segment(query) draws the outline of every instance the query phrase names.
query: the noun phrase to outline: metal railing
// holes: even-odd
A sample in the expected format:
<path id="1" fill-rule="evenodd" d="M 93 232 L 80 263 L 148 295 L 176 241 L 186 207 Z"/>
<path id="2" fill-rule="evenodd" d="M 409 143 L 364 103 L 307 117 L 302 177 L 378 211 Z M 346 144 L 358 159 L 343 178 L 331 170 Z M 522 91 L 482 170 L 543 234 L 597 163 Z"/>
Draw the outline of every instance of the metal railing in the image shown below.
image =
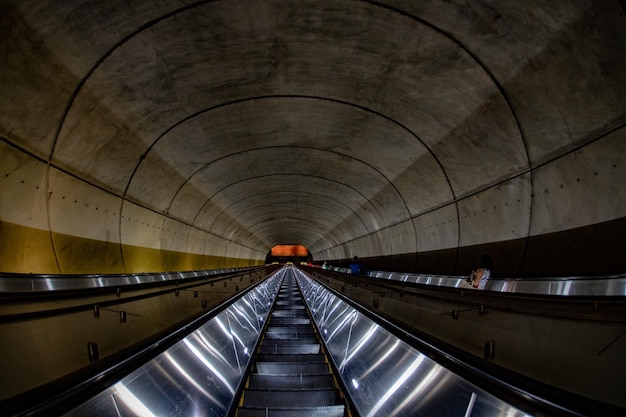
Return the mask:
<path id="1" fill-rule="evenodd" d="M 260 267 L 244 267 L 240 268 L 229 268 L 209 270 L 174 272 L 150 273 L 118 274 L 59 275 L 51 274 L 20 274 L 0 273 L 0 293 L 17 293 L 21 294 L 34 293 L 43 293 L 55 291 L 70 291 L 122 287 L 128 286 L 161 283 L 174 283 L 180 281 L 190 280 L 246 271 L 255 269 Z"/>
<path id="2" fill-rule="evenodd" d="M 485 286 L 485 290 L 497 292 L 568 296 L 626 296 L 626 273 L 617 275 L 603 276 L 546 277 L 536 278 L 490 278 Z M 374 271 L 366 271 L 363 276 L 394 281 L 442 287 L 473 289 L 466 281 L 467 276 L 449 275 L 418 274 L 398 272 Z M 350 273 L 350 268 L 332 268 L 335 272 Z"/>

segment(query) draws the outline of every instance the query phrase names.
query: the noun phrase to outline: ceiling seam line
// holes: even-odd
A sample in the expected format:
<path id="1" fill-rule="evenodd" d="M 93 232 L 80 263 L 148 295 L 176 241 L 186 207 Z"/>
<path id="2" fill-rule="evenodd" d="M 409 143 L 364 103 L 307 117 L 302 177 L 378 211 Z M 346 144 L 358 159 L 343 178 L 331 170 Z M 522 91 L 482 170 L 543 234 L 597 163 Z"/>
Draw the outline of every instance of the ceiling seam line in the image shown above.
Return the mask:
<path id="1" fill-rule="evenodd" d="M 314 196 L 320 196 L 314 198 L 326 198 L 341 205 L 350 211 L 350 207 L 345 204 L 341 201 L 336 199 L 333 199 L 328 196 L 319 194 L 309 193 L 310 192 L 305 193 L 301 191 L 274 191 L 266 193 L 256 194 L 252 196 L 245 197 L 245 198 L 237 201 L 237 202 L 230 205 L 225 208 L 224 211 L 231 208 L 235 204 L 243 200 L 257 197 L 268 194 L 278 194 L 283 193 L 298 194 L 302 194 Z M 367 230 L 367 226 L 363 220 L 360 216 L 356 216 L 360 221 L 364 228 Z M 216 218 L 208 229 L 211 230 L 217 218 Z"/>
<path id="2" fill-rule="evenodd" d="M 218 194 L 227 189 L 235 185 L 240 184 L 247 181 L 258 179 L 266 177 L 281 176 L 297 176 L 317 178 L 326 181 L 332 182 L 340 185 L 352 190 L 362 197 L 365 201 L 370 202 L 370 204 L 376 212 L 381 219 L 385 219 L 384 218 L 374 204 L 372 204 L 368 198 L 364 196 L 361 192 L 357 190 L 352 187 L 340 182 L 339 181 L 313 175 L 292 173 L 287 174 L 283 173 L 277 174 L 272 174 L 246 178 L 233 183 L 221 188 L 210 196 L 207 200 L 200 208 L 196 214 L 193 221 L 195 222 L 200 214 L 203 210 L 206 205 Z"/>
<path id="3" fill-rule="evenodd" d="M 130 185 L 138 169 L 154 146 L 168 133 L 177 127 L 205 113 L 222 108 L 251 101 L 271 99 L 291 99 L 296 98 L 326 101 L 354 107 L 382 118 L 398 126 L 407 132 L 423 146 L 435 160 L 441 169 L 453 195 L 454 191 L 443 166 L 428 145 L 419 138 L 414 132 L 398 121 L 380 112 L 361 105 L 341 100 L 319 96 L 297 95 L 265 95 L 261 96 L 247 97 L 223 103 L 208 107 L 193 113 L 181 119 L 167 128 L 150 144 L 145 153 L 141 155 L 138 162 L 128 180 L 124 194 L 127 194 Z M 198 173 L 211 164 L 228 157 L 245 151 L 240 152 L 227 155 L 213 160 L 209 163 L 191 173 L 174 194 L 168 206 L 168 210 L 173 201 L 184 186 L 188 182 Z M 409 212 L 407 205 L 407 212 Z"/>
<path id="4" fill-rule="evenodd" d="M 165 14 L 154 19 L 146 22 L 133 31 L 129 33 L 118 41 L 95 62 L 94 66 L 89 69 L 78 83 L 67 103 L 56 129 L 53 142 L 49 154 L 48 160 L 52 160 L 60 134 L 69 113 L 76 99 L 89 79 L 100 65 L 120 47 L 140 33 L 148 29 L 162 21 L 183 12 L 202 5 L 218 1 L 216 0 L 203 0 L 182 7 Z"/>
<path id="5" fill-rule="evenodd" d="M 336 215 L 333 211 L 320 206 L 312 206 L 308 204 L 299 204 L 308 207 L 313 207 L 319 210 L 323 210 L 330 213 L 335 214 L 335 217 L 337 217 L 341 220 L 345 220 L 340 217 L 341 216 Z M 237 222 L 240 226 L 248 228 L 246 227 L 248 226 L 244 226 L 241 222 L 237 221 L 238 217 L 242 217 L 244 213 L 242 213 L 237 217 L 233 217 L 231 220 L 226 226 L 224 229 L 228 229 L 233 222 Z M 265 207 L 272 207 L 277 205 L 275 204 L 266 204 L 268 205 L 258 206 L 253 209 L 257 209 Z M 292 205 L 296 205 L 299 203 L 288 203 Z"/>

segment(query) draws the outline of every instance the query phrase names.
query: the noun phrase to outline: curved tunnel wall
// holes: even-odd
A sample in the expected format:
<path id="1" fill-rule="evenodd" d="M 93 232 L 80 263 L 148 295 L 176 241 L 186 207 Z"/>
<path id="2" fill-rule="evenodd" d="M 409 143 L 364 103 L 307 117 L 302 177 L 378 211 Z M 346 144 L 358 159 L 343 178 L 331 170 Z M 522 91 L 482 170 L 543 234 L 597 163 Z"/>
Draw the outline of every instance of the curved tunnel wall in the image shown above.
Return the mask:
<path id="1" fill-rule="evenodd" d="M 96 273 L 198 269 L 259 264 L 274 244 L 301 243 L 318 259 L 341 263 L 357 254 L 368 268 L 437 273 L 467 273 L 482 252 L 492 253 L 496 275 L 513 276 L 599 274 L 625 272 L 626 220 L 626 127 L 626 29 L 623 3 L 586 1 L 550 5 L 511 1 L 491 4 L 342 1 L 284 3 L 276 1 L 246 3 L 198 1 L 185 6 L 156 2 L 136 2 L 131 6 L 120 0 L 97 5 L 86 2 L 3 3 L 0 79 L 5 89 L 0 101 L 0 272 Z"/>
<path id="2" fill-rule="evenodd" d="M 625 178 L 623 157 L 626 153 L 626 139 L 623 129 L 534 170 L 531 188 L 530 172 L 459 201 L 345 244 L 341 247 L 317 253 L 314 258 L 342 261 L 357 253 L 370 269 L 446 273 L 465 273 L 483 252 L 492 253 L 501 276 L 517 276 L 618 273 L 624 271 L 626 224 L 624 218 L 610 219 L 625 205 L 624 182 L 615 183 L 615 178 Z M 243 247 L 117 197 L 54 168 L 21 150 L 3 143 L 0 195 L 2 201 L 1 244 L 1 269 L 6 272 L 43 273 L 111 273 L 202 269 L 259 264 L 264 261 L 265 254 L 253 248 Z M 412 230 L 417 230 L 419 251 L 415 250 Z M 592 225 L 584 224 L 590 218 L 604 220 Z M 510 213 L 532 213 L 533 217 L 522 215 L 515 216 Z M 531 237 L 524 237 L 530 229 Z"/>
<path id="3" fill-rule="evenodd" d="M 132 203 L 55 168 L 17 148 L 0 143 L 3 175 L 0 179 L 0 197 L 2 204 L 0 227 L 0 271 L 5 272 L 30 273 L 59 273 L 70 274 L 197 270 L 264 264 L 265 254 L 251 248 L 243 247 L 196 229 L 181 222 Z"/>
<path id="4" fill-rule="evenodd" d="M 606 136 L 521 175 L 451 204 L 412 219 L 413 225 L 417 233 L 419 250 L 414 253 L 402 253 L 401 246 L 408 247 L 412 242 L 411 236 L 406 238 L 407 225 L 400 225 L 389 231 L 396 250 L 393 256 L 379 256 L 363 260 L 366 268 L 377 270 L 411 271 L 442 274 L 464 274 L 473 268 L 482 253 L 490 253 L 494 259 L 494 269 L 499 276 L 555 276 L 594 275 L 622 273 L 626 270 L 626 220 L 623 216 L 626 194 L 626 172 L 624 164 L 626 149 L 626 130 L 622 128 Z M 345 250 L 320 254 L 321 259 L 342 259 L 338 264 L 346 265 L 353 254 L 371 253 L 370 241 L 367 237 L 351 243 Z M 379 233 L 373 240 L 386 241 Z M 590 218 L 596 219 L 596 223 L 587 223 Z"/>

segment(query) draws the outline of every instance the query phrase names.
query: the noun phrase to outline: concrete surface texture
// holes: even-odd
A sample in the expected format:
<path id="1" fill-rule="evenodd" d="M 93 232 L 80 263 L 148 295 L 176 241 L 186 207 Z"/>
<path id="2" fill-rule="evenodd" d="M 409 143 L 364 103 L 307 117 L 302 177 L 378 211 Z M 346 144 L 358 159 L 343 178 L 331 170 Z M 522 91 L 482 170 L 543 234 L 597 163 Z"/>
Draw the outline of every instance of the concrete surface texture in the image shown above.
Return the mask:
<path id="1" fill-rule="evenodd" d="M 0 85 L 0 271 L 44 273 L 126 272 L 199 269 L 263 263 L 272 245 L 290 243 L 304 244 L 317 260 L 343 261 L 357 254 L 369 268 L 444 273 L 467 272 L 483 251 L 493 254 L 495 274 L 515 276 L 613 273 L 626 271 L 626 6 L 621 0 L 552 2 L 536 1 L 233 1 L 12 1 L 0 4 Z"/>

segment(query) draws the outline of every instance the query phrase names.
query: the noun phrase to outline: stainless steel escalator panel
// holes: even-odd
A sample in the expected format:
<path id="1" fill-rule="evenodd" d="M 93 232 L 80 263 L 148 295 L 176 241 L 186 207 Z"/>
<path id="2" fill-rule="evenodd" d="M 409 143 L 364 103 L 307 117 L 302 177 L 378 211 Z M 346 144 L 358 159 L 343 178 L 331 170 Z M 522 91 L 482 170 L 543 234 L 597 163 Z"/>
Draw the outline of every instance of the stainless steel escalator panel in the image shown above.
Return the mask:
<path id="1" fill-rule="evenodd" d="M 485 288 L 487 290 L 499 292 L 523 294 L 534 294 L 568 296 L 626 296 L 626 273 L 617 275 L 598 276 L 547 277 L 541 278 L 493 278 L 489 279 Z M 375 278 L 434 286 L 463 288 L 473 290 L 466 282 L 466 276 L 431 275 L 381 271 L 369 271 L 366 275 Z M 347 273 L 349 269 L 336 269 Z"/>
<path id="2" fill-rule="evenodd" d="M 327 351 L 336 365 L 340 376 L 360 416 L 368 417 L 393 415 L 399 417 L 421 415 L 433 417 L 463 416 L 468 417 L 521 417 L 527 415 L 472 384 L 438 364 L 372 321 L 303 273 L 298 270 L 298 279 Z"/>
<path id="3" fill-rule="evenodd" d="M 159 355 L 95 397 L 66 414 L 66 416 L 119 416 L 118 410 L 127 409 L 123 416 L 176 416 L 209 415 L 222 416 L 228 413 L 248 365 L 253 349 L 259 338 L 283 274 L 277 274 L 258 285 L 198 329 Z"/>
<path id="4" fill-rule="evenodd" d="M 145 273 L 105 275 L 63 275 L 47 274 L 43 275 L 21 274 L 0 273 L 0 292 L 23 293 L 43 293 L 53 291 L 124 287 L 130 285 L 171 282 L 193 278 L 201 278 L 228 273 L 241 272 L 251 269 L 249 266 L 244 268 L 235 268 L 208 270 L 164 273 Z"/>

